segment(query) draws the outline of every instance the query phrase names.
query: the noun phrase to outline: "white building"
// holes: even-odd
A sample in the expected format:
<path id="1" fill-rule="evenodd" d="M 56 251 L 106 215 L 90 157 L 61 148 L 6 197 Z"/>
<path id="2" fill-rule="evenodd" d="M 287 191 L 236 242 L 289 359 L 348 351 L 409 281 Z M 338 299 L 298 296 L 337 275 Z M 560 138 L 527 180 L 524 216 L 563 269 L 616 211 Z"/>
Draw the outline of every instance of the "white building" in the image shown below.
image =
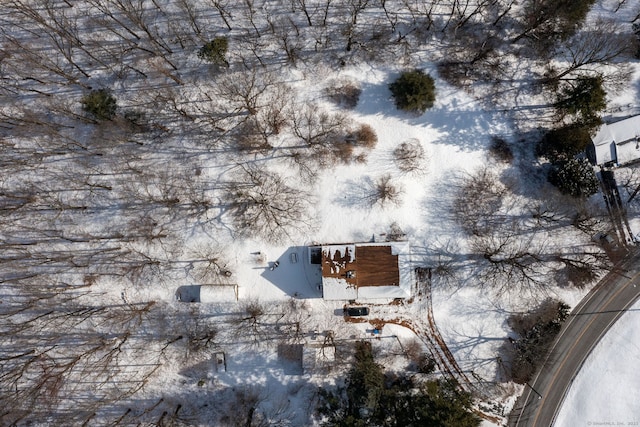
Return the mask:
<path id="1" fill-rule="evenodd" d="M 388 301 L 398 298 L 408 298 L 412 297 L 413 273 L 411 264 L 410 247 L 407 242 L 387 242 L 383 243 L 354 243 L 317 246 L 310 248 L 310 263 L 319 264 L 322 274 L 322 283 L 323 299 L 328 300 L 383 300 Z"/>
<path id="2" fill-rule="evenodd" d="M 640 114 L 611 124 L 603 124 L 592 139 L 592 145 L 588 150 L 588 155 L 593 164 L 600 165 L 610 164 L 621 165 L 633 162 L 640 159 Z"/>

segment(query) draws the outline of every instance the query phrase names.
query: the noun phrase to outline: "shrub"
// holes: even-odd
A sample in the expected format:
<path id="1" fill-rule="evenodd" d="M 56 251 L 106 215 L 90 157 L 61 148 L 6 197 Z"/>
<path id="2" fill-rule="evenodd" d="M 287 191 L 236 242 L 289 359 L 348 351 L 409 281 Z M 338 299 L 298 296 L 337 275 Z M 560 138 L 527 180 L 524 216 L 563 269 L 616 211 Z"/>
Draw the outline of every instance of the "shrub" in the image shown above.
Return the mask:
<path id="1" fill-rule="evenodd" d="M 435 101 L 435 86 L 433 78 L 420 70 L 415 70 L 402 73 L 398 79 L 388 86 L 395 100 L 395 103 L 398 109 L 412 112 L 423 113 L 428 109 L 432 107 Z"/>
<path id="2" fill-rule="evenodd" d="M 589 263 L 567 263 L 565 270 L 568 281 L 574 286 L 582 290 L 587 284 L 592 283 L 592 282 L 597 279 L 597 266 L 593 265 Z"/>
<path id="3" fill-rule="evenodd" d="M 469 64 L 461 61 L 454 61 L 448 60 L 437 63 L 437 67 L 438 75 L 445 81 L 453 86 L 460 88 L 468 87 L 471 82 L 469 75 Z"/>
<path id="4" fill-rule="evenodd" d="M 374 130 L 370 125 L 366 124 L 361 124 L 357 130 L 352 134 L 350 139 L 352 139 L 356 145 L 368 148 L 374 148 L 378 140 L 377 135 Z"/>
<path id="5" fill-rule="evenodd" d="M 396 164 L 399 169 L 404 172 L 411 172 L 420 169 L 421 166 L 425 157 L 424 148 L 417 139 L 412 139 L 402 143 L 395 149 L 393 153 Z"/>
<path id="6" fill-rule="evenodd" d="M 423 374 L 430 374 L 434 372 L 436 368 L 435 360 L 428 354 L 424 350 L 422 345 L 415 339 L 405 345 L 405 352 L 410 362 L 409 368 Z"/>
<path id="7" fill-rule="evenodd" d="M 111 120 L 115 115 L 117 107 L 116 100 L 108 89 L 100 89 L 96 90 L 93 90 L 82 98 L 81 102 L 84 110 L 92 115 L 99 120 Z"/>
<path id="8" fill-rule="evenodd" d="M 599 183 L 592 166 L 586 159 L 569 159 L 554 166 L 549 173 L 548 180 L 560 190 L 564 194 L 577 198 L 586 198 L 596 193 L 599 187 Z"/>
<path id="9" fill-rule="evenodd" d="M 490 143 L 489 151 L 495 158 L 501 161 L 509 163 L 513 160 L 513 153 L 508 143 L 502 138 L 495 136 L 493 136 Z"/>
<path id="10" fill-rule="evenodd" d="M 199 58 L 214 64 L 221 65 L 229 65 L 225 58 L 228 48 L 228 39 L 225 37 L 216 37 L 211 41 L 207 43 L 199 50 L 198 55 Z"/>
<path id="11" fill-rule="evenodd" d="M 353 160 L 354 150 L 354 146 L 346 142 L 336 142 L 326 154 L 329 158 L 325 160 L 330 164 L 335 163 L 335 160 L 338 160 L 345 164 L 349 164 Z M 322 151 L 317 154 L 322 155 Z"/>
<path id="12" fill-rule="evenodd" d="M 351 109 L 355 108 L 358 103 L 362 90 L 355 83 L 348 81 L 332 83 L 336 86 L 328 87 L 326 90 L 327 95 L 331 100 L 340 106 Z"/>
<path id="13" fill-rule="evenodd" d="M 400 205 L 403 192 L 401 188 L 392 183 L 391 176 L 387 174 L 379 178 L 374 185 L 374 191 L 372 195 L 372 205 L 378 204 L 384 207 L 384 206 L 389 204 Z"/>

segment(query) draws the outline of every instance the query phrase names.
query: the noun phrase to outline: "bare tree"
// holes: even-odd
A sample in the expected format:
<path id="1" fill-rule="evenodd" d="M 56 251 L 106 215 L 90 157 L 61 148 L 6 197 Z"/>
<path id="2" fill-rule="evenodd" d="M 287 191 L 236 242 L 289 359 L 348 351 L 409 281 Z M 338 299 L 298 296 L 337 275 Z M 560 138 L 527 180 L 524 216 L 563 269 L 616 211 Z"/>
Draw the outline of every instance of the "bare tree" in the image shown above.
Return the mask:
<path id="1" fill-rule="evenodd" d="M 522 234 L 515 224 L 507 228 L 494 229 L 489 233 L 472 239 L 470 245 L 472 251 L 478 258 L 478 267 L 477 276 L 481 285 L 494 290 L 498 294 L 514 292 L 528 292 L 534 295 L 544 290 L 550 281 L 544 274 L 550 272 L 543 255 L 546 241 L 539 241 L 540 237 L 534 233 Z"/>
<path id="2" fill-rule="evenodd" d="M 294 66 L 302 58 L 301 55 L 304 40 L 301 36 L 300 29 L 293 19 L 282 17 L 274 21 L 269 20 L 273 35 L 280 47 L 285 53 L 287 62 Z"/>
<path id="3" fill-rule="evenodd" d="M 398 184 L 394 184 L 390 174 L 387 174 L 380 177 L 375 181 L 370 197 L 370 202 L 372 206 L 378 204 L 382 207 L 385 207 L 389 205 L 395 205 L 397 206 L 401 204 L 404 191 Z"/>
<path id="4" fill-rule="evenodd" d="M 218 335 L 218 328 L 214 323 L 205 321 L 201 318 L 195 317 L 189 322 L 185 322 L 186 330 L 186 339 L 188 356 L 191 355 L 210 351 L 217 346 L 216 339 Z"/>
<path id="5" fill-rule="evenodd" d="M 300 109 L 296 109 L 292 113 L 293 118 L 292 129 L 295 136 L 304 144 L 300 148 L 310 149 L 316 162 L 322 167 L 332 165 L 338 158 L 346 163 L 351 160 L 353 146 L 347 142 L 351 123 L 344 114 L 331 114 L 323 111 L 316 106 L 307 104 Z"/>
<path id="6" fill-rule="evenodd" d="M 317 4 L 312 6 L 313 3 L 316 3 L 308 0 L 292 0 L 292 6 L 294 10 L 300 9 L 303 13 L 306 19 L 307 23 L 309 27 L 313 26 L 312 17 L 318 11 L 319 7 Z"/>
<path id="7" fill-rule="evenodd" d="M 229 10 L 229 0 L 209 0 L 213 7 L 217 10 L 219 15 L 229 31 L 233 29 L 230 23 L 232 18 L 232 16 Z"/>
<path id="8" fill-rule="evenodd" d="M 570 39 L 562 49 L 559 56 L 563 61 L 558 69 L 550 69 L 547 73 L 547 80 L 551 82 L 557 82 L 569 76 L 582 75 L 596 76 L 606 71 L 605 80 L 611 81 L 621 74 L 624 81 L 628 72 L 624 64 L 617 60 L 634 54 L 630 50 L 632 34 L 620 27 L 618 23 L 601 18 L 589 27 L 578 32 Z M 613 66 L 613 71 L 606 70 L 605 66 Z"/>
<path id="9" fill-rule="evenodd" d="M 283 314 L 282 318 L 278 320 L 279 329 L 284 335 L 284 340 L 289 343 L 304 343 L 305 337 L 309 331 L 308 329 L 311 315 L 310 308 L 306 300 L 303 300 L 293 297 L 282 304 L 281 310 Z"/>
<path id="10" fill-rule="evenodd" d="M 289 424 L 294 415 L 288 399 L 277 399 L 269 390 L 259 387 L 237 387 L 220 390 L 216 398 L 218 419 L 216 424 L 222 427 L 263 427 L 285 425 Z"/>
<path id="11" fill-rule="evenodd" d="M 229 104 L 226 106 L 229 117 L 239 122 L 253 116 L 257 118 L 257 124 L 267 136 L 277 134 L 283 129 L 287 122 L 286 108 L 291 101 L 290 88 L 279 82 L 275 75 L 269 72 L 263 73 L 255 69 L 250 71 L 237 72 L 225 75 L 218 81 L 215 93 Z"/>
<path id="12" fill-rule="evenodd" d="M 250 346 L 255 346 L 264 345 L 266 341 L 272 333 L 273 325 L 267 319 L 268 315 L 267 308 L 263 303 L 255 299 L 251 299 L 243 302 L 239 308 L 239 310 L 234 316 L 231 321 L 234 329 L 233 333 L 236 339 L 246 340 L 246 344 Z"/>
<path id="13" fill-rule="evenodd" d="M 281 241 L 291 236 L 294 231 L 306 230 L 310 227 L 309 210 L 309 205 L 310 196 L 302 191 L 295 189 L 288 184 L 287 180 L 278 174 L 262 170 L 254 166 L 244 166 L 234 181 L 228 183 L 226 198 L 237 232 L 242 235 L 253 234 L 274 241 Z"/>
<path id="14" fill-rule="evenodd" d="M 368 6 L 370 0 L 346 0 L 346 6 L 347 14 L 345 14 L 345 28 L 343 31 L 346 37 L 346 45 L 345 50 L 348 52 L 352 50 L 358 39 L 359 29 L 358 21 L 360 16 Z"/>
<path id="15" fill-rule="evenodd" d="M 200 37 L 201 37 L 203 30 L 205 27 L 205 23 L 200 22 L 199 16 L 202 10 L 198 10 L 198 6 L 191 0 L 178 0 L 177 5 L 181 8 L 188 19 L 187 21 L 195 34 Z"/>
<path id="16" fill-rule="evenodd" d="M 470 175 L 465 176 L 461 181 L 456 193 L 452 208 L 454 217 L 468 234 L 482 236 L 496 227 L 501 220 L 497 213 L 503 206 L 503 199 L 506 194 L 506 188 L 499 180 L 498 176 L 485 167 Z"/>
<path id="17" fill-rule="evenodd" d="M 155 303 L 139 303 L 91 304 L 91 299 L 84 299 L 92 283 L 76 286 L 69 284 L 48 282 L 39 279 L 32 282 L 25 282 L 11 289 L 16 301 L 5 305 L 0 310 L 0 329 L 4 335 L 11 336 L 12 347 L 4 346 L 0 352 L 0 364 L 2 371 L 0 378 L 0 399 L 3 409 L 0 418 L 3 424 L 48 420 L 55 423 L 78 423 L 104 407 L 128 398 L 145 386 L 157 370 L 168 348 L 177 339 L 170 334 L 166 335 L 162 325 L 154 315 Z M 74 398 L 76 403 L 71 411 L 65 403 Z M 138 358 L 138 365 L 130 366 L 130 357 Z M 151 326 L 157 331 L 153 334 L 144 333 Z"/>
<path id="18" fill-rule="evenodd" d="M 640 191 L 640 169 L 636 167 L 629 167 L 622 171 L 623 178 L 618 180 L 619 186 L 623 188 L 626 196 L 627 196 L 625 202 L 628 204 L 635 201 L 634 205 L 637 204 L 637 198 Z"/>

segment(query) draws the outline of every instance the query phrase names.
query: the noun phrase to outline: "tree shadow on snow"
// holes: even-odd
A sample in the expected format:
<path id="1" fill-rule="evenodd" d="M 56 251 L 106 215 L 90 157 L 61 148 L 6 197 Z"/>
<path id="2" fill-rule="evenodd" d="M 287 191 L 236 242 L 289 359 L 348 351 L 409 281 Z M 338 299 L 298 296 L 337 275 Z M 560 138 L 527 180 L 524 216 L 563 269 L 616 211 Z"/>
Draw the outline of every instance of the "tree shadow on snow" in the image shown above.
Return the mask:
<path id="1" fill-rule="evenodd" d="M 457 89 L 441 84 L 439 88 L 436 78 L 436 101 L 434 107 L 421 114 L 400 111 L 396 108 L 388 86 L 398 75 L 392 73 L 387 81 L 379 84 L 362 83 L 361 87 L 362 91 L 355 111 L 364 115 L 380 116 L 399 119 L 407 124 L 419 128 L 423 128 L 425 132 L 437 135 L 433 143 L 455 146 L 464 151 L 471 151 L 483 149 L 487 146 L 491 134 L 496 133 L 496 129 L 507 129 L 509 120 L 506 114 L 496 109 L 483 108 L 481 103 L 455 96 L 457 91 L 466 97 L 467 95 Z"/>
<path id="2" fill-rule="evenodd" d="M 375 191 L 375 184 L 370 176 L 364 176 L 359 181 L 351 180 L 347 180 L 341 187 L 338 195 L 333 201 L 341 207 L 370 209 L 376 202 Z"/>

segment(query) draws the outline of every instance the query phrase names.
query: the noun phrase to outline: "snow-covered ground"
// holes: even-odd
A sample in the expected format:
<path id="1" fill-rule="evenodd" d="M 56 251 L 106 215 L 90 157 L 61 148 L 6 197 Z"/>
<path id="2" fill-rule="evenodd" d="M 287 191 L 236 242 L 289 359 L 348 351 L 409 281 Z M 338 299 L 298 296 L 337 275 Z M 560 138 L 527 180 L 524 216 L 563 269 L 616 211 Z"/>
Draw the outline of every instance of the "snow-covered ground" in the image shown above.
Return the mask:
<path id="1" fill-rule="evenodd" d="M 638 402 L 640 401 L 640 372 L 637 368 L 640 363 L 640 328 L 638 328 L 638 318 L 640 311 L 640 302 L 637 302 L 615 323 L 590 354 L 569 389 L 555 422 L 555 427 L 572 426 L 640 426 L 640 414 Z"/>
<path id="2" fill-rule="evenodd" d="M 509 244 L 525 242 L 544 255 L 570 252 L 574 249 L 598 250 L 587 232 L 578 232 L 569 218 L 554 219 L 559 225 L 532 221 L 535 210 L 567 202 L 531 189 L 548 185 L 521 132 L 538 128 L 533 106 L 549 101 L 508 89 L 496 105 L 440 79 L 434 63 L 439 42 L 427 40 L 411 57 L 382 64 L 360 60 L 333 69 L 316 58 L 287 67 L 274 60 L 273 72 L 278 84 L 286 85 L 288 108 L 300 110 L 309 104 L 320 111 L 345 115 L 356 124 L 369 124 L 379 138 L 374 148 L 364 150 L 367 160 L 318 168 L 312 178 L 303 175 L 282 152 L 299 143 L 292 135 L 290 122 L 279 135 L 270 136 L 271 152 L 248 152 L 209 142 L 207 132 L 217 135 L 238 125 L 233 119 L 207 122 L 207 115 L 243 116 L 242 109 L 221 95 L 226 71 L 231 79 L 262 76 L 263 67 L 248 73 L 240 59 L 252 58 L 240 42 L 255 10 L 238 6 L 234 13 L 238 29 L 229 32 L 235 67 L 213 76 L 196 55 L 202 39 L 175 52 L 175 74 L 150 60 L 136 65 L 151 75 L 129 70 L 130 78 L 118 77 L 109 69 L 96 70 L 86 84 L 111 86 L 122 109 L 136 107 L 147 113 L 159 137 L 119 130 L 125 137 L 111 134 L 110 124 L 81 123 L 60 132 L 72 141 L 97 140 L 77 158 L 63 149 L 50 152 L 51 164 L 18 171 L 6 187 L 38 182 L 44 194 L 65 175 L 87 175 L 86 181 L 54 188 L 71 207 L 51 221 L 65 231 L 62 245 L 83 244 L 85 236 L 121 240 L 131 270 L 119 266 L 90 278 L 82 268 L 69 272 L 69 283 L 83 277 L 92 284 L 87 304 L 110 303 L 134 307 L 154 302 L 168 334 L 144 325 L 157 340 L 150 348 L 164 346 L 159 371 L 131 398 L 150 412 L 174 412 L 183 404 L 202 417 L 219 416 L 236 391 L 249 387 L 265 411 L 293 426 L 311 424 L 316 386 L 336 384 L 348 368 L 347 358 L 301 373 L 281 362 L 275 342 L 261 337 L 282 336 L 283 319 L 302 328 L 300 341 L 313 346 L 331 333 L 342 343 L 371 338 L 379 361 L 386 369 L 402 371 L 409 363 L 402 349 L 421 335 L 399 324 L 408 319 L 425 326 L 427 311 L 426 298 L 416 298 L 399 305 L 370 301 L 357 301 L 370 307 L 371 315 L 361 323 L 346 322 L 342 314 L 343 302 L 322 300 L 319 271 L 308 263 L 308 244 L 383 241 L 393 226 L 402 231 L 411 245 L 413 266 L 435 268 L 438 261 L 449 262 L 456 273 L 445 281 L 435 276 L 431 295 L 436 326 L 461 369 L 481 390 L 481 398 L 495 405 L 494 416 L 506 415 L 519 387 L 506 381 L 501 349 L 511 331 L 505 320 L 512 314 L 523 312 L 551 295 L 574 306 L 588 289 L 562 286 L 562 274 L 545 267 L 536 271 L 552 284 L 540 292 L 521 293 L 507 287 L 498 293 L 490 280 L 482 283 L 483 253 L 474 248 L 450 212 L 465 178 L 488 166 L 505 195 L 496 213 L 502 225 L 519 223 Z M 237 231 L 225 202 L 227 186 L 236 179 L 235 172 L 249 164 L 281 176 L 304 197 L 310 211 L 305 226 L 290 231 L 282 240 Z M 199 268 L 211 258 L 219 259 L 238 288 L 238 301 L 224 304 L 192 304 L 175 301 L 178 287 L 199 283 L 198 277 L 219 277 L 215 274 L 198 276 Z M 422 68 L 435 78 L 436 104 L 420 116 L 397 111 L 387 86 L 406 68 Z M 215 351 L 226 354 L 223 370 L 207 351 L 191 353 L 165 343 L 194 331 L 172 320 L 175 313 L 218 330 Z M 354 110 L 343 109 L 328 100 L 325 91 L 338 79 L 348 79 L 363 90 Z M 260 302 L 266 313 L 256 341 L 238 331 L 244 304 Z M 394 150 L 405 141 L 420 147 L 425 155 L 416 171 L 402 171 L 394 158 Z M 516 152 L 514 163 L 503 163 L 490 156 L 487 149 L 493 136 L 504 138 Z M 375 184 L 386 177 L 399 194 L 395 201 L 383 204 L 375 202 Z M 172 216 L 172 206 L 188 198 L 189 189 L 206 212 Z M 76 115 L 82 115 L 78 101 L 86 87 L 69 86 L 69 112 L 64 118 L 75 125 Z M 619 112 L 636 98 L 637 72 L 625 91 L 609 104 Z M 43 143 L 28 132 L 6 138 L 26 152 Z M 135 200 L 154 202 L 148 217 L 137 214 Z M 77 214 L 88 193 L 99 209 Z M 204 28 L 217 21 L 216 12 L 203 15 Z M 268 2 L 278 14 L 285 10 L 278 2 Z M 170 12 L 179 2 L 160 1 Z M 71 15 L 80 8 L 62 5 L 62 10 Z M 19 52 L 28 52 L 17 44 L 15 62 L 20 66 Z M 52 173 L 50 181 L 42 185 L 42 172 Z M 152 403 L 160 401 L 168 406 L 156 409 Z M 385 16 L 377 5 L 372 15 Z M 385 323 L 377 337 L 371 331 Z M 570 413 L 564 425 L 575 425 Z M 600 197 L 591 200 L 597 212 Z M 260 47 L 267 53 L 272 40 Z M 264 109 L 273 99 L 261 99 Z M 43 146 L 53 138 L 45 133 Z M 217 36 L 213 30 L 200 38 Z M 125 405 L 113 419 L 127 411 Z M 531 113 L 529 123 L 521 118 Z"/>

